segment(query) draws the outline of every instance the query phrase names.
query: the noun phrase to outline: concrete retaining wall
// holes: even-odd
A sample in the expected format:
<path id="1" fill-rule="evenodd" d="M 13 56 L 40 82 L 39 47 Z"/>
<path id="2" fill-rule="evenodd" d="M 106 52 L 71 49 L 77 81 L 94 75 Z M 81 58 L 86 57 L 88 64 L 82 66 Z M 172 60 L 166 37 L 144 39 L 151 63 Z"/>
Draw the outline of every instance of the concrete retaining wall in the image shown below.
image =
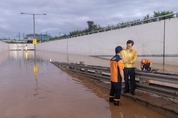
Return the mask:
<path id="1" fill-rule="evenodd" d="M 5 52 L 3 51 L 8 51 L 8 44 L 1 41 L 0 42 L 0 53 Z"/>
<path id="2" fill-rule="evenodd" d="M 8 48 L 8 44 L 1 41 L 0 42 L 0 64 L 1 66 L 8 57 L 8 52 L 7 54 Z"/>
<path id="3" fill-rule="evenodd" d="M 163 57 L 164 51 L 163 51 L 165 48 L 165 56 L 166 54 L 165 62 L 168 64 L 177 64 L 178 56 L 178 48 L 176 43 L 178 38 L 178 32 L 177 34 L 178 28 L 178 18 L 174 18 L 169 20 L 156 22 L 125 28 L 99 33 L 88 35 L 72 38 L 54 41 L 38 44 L 37 45 L 37 50 L 50 51 L 66 53 L 78 54 L 83 55 L 96 55 L 101 56 L 105 58 L 110 58 L 112 54 L 113 56 L 114 54 L 114 48 L 118 45 L 125 47 L 126 43 L 126 41 L 130 39 L 135 41 L 134 48 L 138 50 L 139 59 L 146 57 L 151 59 L 152 61 L 156 63 L 163 63 Z"/>

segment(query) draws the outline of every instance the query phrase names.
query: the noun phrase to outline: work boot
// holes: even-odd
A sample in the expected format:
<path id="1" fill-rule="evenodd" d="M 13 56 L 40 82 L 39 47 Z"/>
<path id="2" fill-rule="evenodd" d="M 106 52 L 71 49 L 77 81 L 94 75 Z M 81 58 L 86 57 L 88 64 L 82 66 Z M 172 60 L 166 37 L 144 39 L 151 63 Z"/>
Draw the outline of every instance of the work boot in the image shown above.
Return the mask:
<path id="1" fill-rule="evenodd" d="M 113 102 L 114 100 L 114 96 L 109 96 L 109 102 Z"/>
<path id="2" fill-rule="evenodd" d="M 119 106 L 119 99 L 114 99 L 114 104 L 115 106 Z"/>
<path id="3" fill-rule="evenodd" d="M 129 93 L 130 91 L 129 90 L 125 90 L 124 93 Z"/>
<path id="4" fill-rule="evenodd" d="M 131 95 L 135 95 L 135 92 L 131 92 Z"/>

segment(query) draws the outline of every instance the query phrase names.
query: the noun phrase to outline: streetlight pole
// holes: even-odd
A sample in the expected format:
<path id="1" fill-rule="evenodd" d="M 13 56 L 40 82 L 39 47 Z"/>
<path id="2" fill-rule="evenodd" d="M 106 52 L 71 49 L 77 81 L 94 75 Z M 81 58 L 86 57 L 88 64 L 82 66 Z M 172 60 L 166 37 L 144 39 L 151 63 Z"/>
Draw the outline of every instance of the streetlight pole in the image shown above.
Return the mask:
<path id="1" fill-rule="evenodd" d="M 35 34 L 35 14 L 33 14 L 33 25 L 34 37 L 33 39 L 36 39 Z M 36 44 L 34 44 L 34 51 L 36 51 Z"/>
<path id="2" fill-rule="evenodd" d="M 40 14 L 27 13 L 20 12 L 22 13 L 20 14 L 28 15 L 32 15 L 33 17 L 33 30 L 34 34 L 33 39 L 35 39 L 35 15 L 48 15 L 46 13 Z M 34 49 L 36 52 L 36 44 L 34 44 Z"/>
<path id="3" fill-rule="evenodd" d="M 33 27 L 34 37 L 35 39 L 35 14 L 33 14 Z"/>

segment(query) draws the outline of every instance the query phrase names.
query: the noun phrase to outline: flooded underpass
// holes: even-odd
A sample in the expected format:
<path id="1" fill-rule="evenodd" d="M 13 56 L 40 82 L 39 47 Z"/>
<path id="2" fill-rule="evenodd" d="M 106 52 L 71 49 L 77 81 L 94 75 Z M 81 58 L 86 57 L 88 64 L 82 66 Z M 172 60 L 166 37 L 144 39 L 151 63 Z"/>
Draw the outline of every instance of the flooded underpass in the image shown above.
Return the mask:
<path id="1" fill-rule="evenodd" d="M 122 95 L 120 106 L 115 106 L 111 103 L 108 102 L 108 98 L 109 90 L 103 88 L 94 84 L 92 80 L 88 80 L 85 78 L 79 76 L 68 74 L 50 63 L 49 59 L 60 61 L 65 61 L 76 62 L 76 60 L 81 61 L 81 60 L 92 65 L 98 64 L 103 65 L 108 65 L 108 60 L 103 60 L 90 57 L 82 57 L 75 55 L 67 56 L 64 54 L 37 52 L 36 54 L 32 51 L 24 52 L 26 51 L 12 51 L 1 54 L 0 71 L 0 118 L 166 118 L 166 116 L 156 112 L 133 101 L 123 96 Z"/>

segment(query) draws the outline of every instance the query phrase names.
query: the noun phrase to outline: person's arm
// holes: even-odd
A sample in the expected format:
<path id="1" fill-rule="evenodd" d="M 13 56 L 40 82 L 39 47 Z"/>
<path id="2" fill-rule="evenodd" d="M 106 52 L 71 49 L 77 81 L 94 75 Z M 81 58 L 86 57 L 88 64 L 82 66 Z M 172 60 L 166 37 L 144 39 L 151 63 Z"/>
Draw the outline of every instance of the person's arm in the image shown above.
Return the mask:
<path id="1" fill-rule="evenodd" d="M 136 50 L 133 56 L 133 59 L 128 62 L 131 64 L 132 64 L 136 62 L 137 58 L 137 52 Z"/>
<path id="2" fill-rule="evenodd" d="M 125 63 L 125 58 L 124 51 L 121 52 L 122 57 L 122 61 L 124 65 Z"/>
<path id="3" fill-rule="evenodd" d="M 152 65 L 152 63 L 150 59 L 150 68 Z"/>
<path id="4" fill-rule="evenodd" d="M 121 59 L 118 63 L 119 70 L 122 80 L 122 82 L 126 81 L 124 79 L 124 73 L 123 68 L 124 70 L 124 65 L 122 60 Z"/>
<path id="5" fill-rule="evenodd" d="M 124 49 L 121 53 L 122 57 L 122 60 L 123 64 L 127 64 L 128 62 L 127 58 L 126 60 L 125 50 Z"/>
<path id="6" fill-rule="evenodd" d="M 141 69 L 143 67 L 143 63 L 141 61 L 140 65 Z"/>
<path id="7" fill-rule="evenodd" d="M 140 67 L 142 71 L 144 69 L 143 66 L 145 64 L 141 63 L 140 62 Z"/>
<path id="8" fill-rule="evenodd" d="M 120 69 L 120 73 L 122 80 L 122 82 L 125 82 L 124 77 L 124 73 L 123 69 Z"/>

